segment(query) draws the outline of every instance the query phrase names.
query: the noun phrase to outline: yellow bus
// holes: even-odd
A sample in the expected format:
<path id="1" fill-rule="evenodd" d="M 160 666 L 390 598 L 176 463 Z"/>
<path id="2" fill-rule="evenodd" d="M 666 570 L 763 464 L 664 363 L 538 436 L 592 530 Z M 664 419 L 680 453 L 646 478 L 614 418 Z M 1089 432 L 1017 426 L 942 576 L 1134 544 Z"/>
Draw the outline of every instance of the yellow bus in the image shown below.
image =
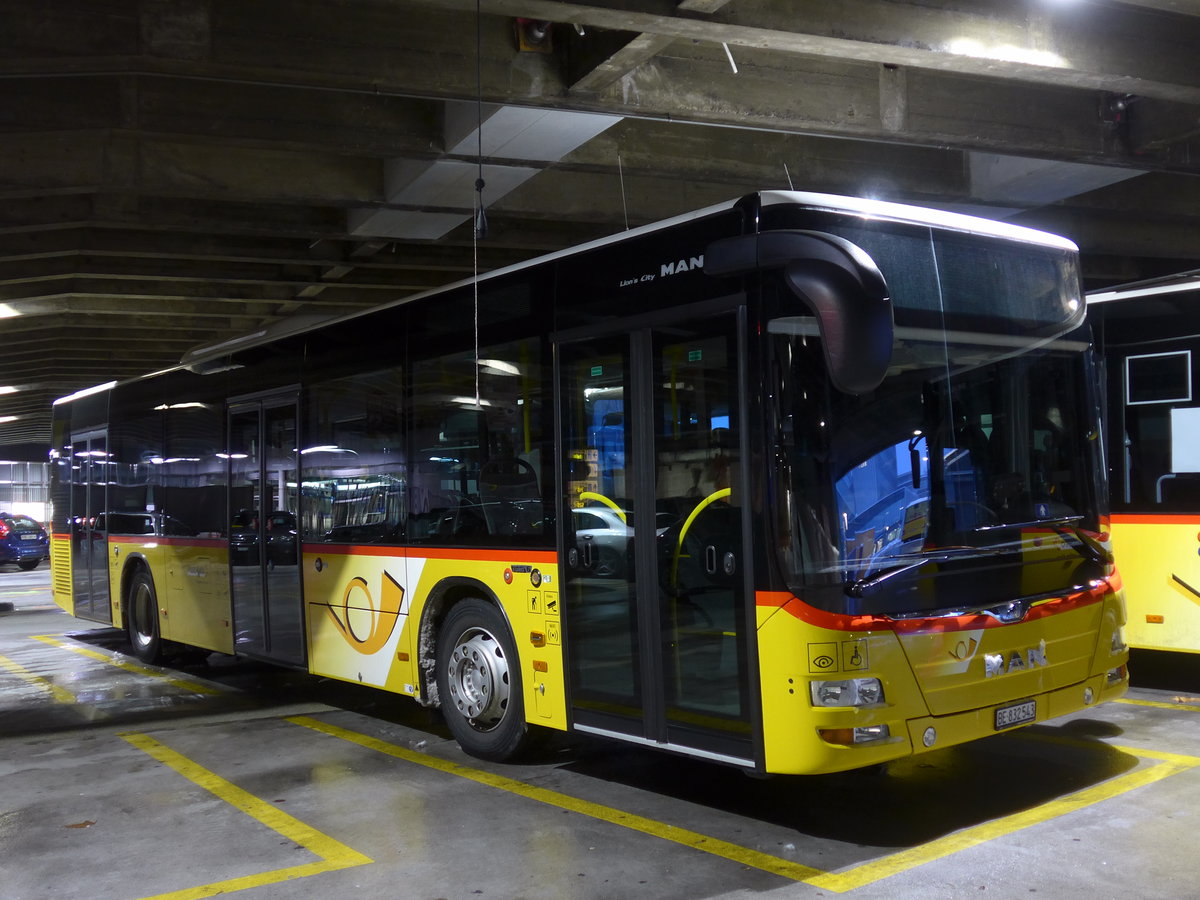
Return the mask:
<path id="1" fill-rule="evenodd" d="M 250 657 L 407 696 L 439 709 L 463 749 L 482 758 L 510 759 L 545 729 L 592 734 L 768 773 L 822 773 L 873 765 L 1049 719 L 1119 696 L 1127 686 L 1123 599 L 1108 549 L 1096 379 L 1073 243 L 999 223 L 895 204 L 799 192 L 763 192 L 322 324 L 271 329 L 189 354 L 172 370 L 67 396 L 54 405 L 52 573 L 56 602 L 76 616 L 126 629 L 137 655 L 153 663 L 181 646 Z"/>
<path id="2" fill-rule="evenodd" d="M 1196 389 L 1195 353 L 1200 349 L 1200 312 L 1196 306 L 1200 284 L 1192 277 L 1164 277 L 1091 292 L 1088 296 L 1089 317 L 1105 359 L 1113 547 L 1126 591 L 1128 611 L 1127 643 L 1137 649 L 1200 652 L 1200 393 Z"/>

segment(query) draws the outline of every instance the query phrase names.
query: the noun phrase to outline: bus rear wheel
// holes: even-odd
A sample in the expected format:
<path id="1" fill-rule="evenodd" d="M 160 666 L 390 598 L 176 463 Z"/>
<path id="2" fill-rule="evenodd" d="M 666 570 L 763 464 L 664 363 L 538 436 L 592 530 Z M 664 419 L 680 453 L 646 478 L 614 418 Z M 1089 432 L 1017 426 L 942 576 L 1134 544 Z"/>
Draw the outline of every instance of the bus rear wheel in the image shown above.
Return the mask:
<path id="1" fill-rule="evenodd" d="M 466 752 L 482 759 L 501 761 L 513 758 L 526 746 L 529 728 L 525 720 L 520 668 L 513 639 L 502 616 L 494 606 L 476 597 L 457 602 L 447 616 L 439 632 L 436 675 L 443 717 L 454 737 Z"/>
<path id="2" fill-rule="evenodd" d="M 159 629 L 157 600 L 152 578 L 147 570 L 141 569 L 132 578 L 127 595 L 126 608 L 126 623 L 131 643 L 136 656 L 144 662 L 154 664 L 161 661 L 163 654 L 163 644 Z"/>

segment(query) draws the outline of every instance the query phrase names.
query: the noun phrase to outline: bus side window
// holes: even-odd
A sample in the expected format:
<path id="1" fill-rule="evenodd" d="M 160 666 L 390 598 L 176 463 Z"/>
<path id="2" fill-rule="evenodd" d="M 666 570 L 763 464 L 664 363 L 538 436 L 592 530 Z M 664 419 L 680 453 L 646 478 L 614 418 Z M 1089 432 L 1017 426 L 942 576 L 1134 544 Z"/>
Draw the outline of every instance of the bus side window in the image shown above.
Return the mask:
<path id="1" fill-rule="evenodd" d="M 403 542 L 407 502 L 408 469 L 405 457 L 401 408 L 403 395 L 403 372 L 399 367 L 327 381 L 314 386 L 310 393 L 302 459 L 303 473 L 302 540 L 341 543 L 393 544 Z"/>
<path id="2" fill-rule="evenodd" d="M 554 538 L 546 526 L 542 443 L 541 372 L 536 340 L 529 339 L 472 350 L 416 362 L 413 369 L 412 506 L 410 541 L 506 545 L 543 544 Z"/>

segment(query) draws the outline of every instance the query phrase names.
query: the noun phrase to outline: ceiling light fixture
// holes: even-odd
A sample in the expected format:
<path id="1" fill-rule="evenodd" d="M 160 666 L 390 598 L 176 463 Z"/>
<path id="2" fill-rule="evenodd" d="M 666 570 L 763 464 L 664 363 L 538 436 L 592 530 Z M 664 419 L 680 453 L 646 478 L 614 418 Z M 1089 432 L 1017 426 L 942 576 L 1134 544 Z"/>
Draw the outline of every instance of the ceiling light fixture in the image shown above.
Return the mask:
<path id="1" fill-rule="evenodd" d="M 1200 273 L 1182 280 L 1167 282 L 1146 282 L 1120 287 L 1089 292 L 1086 299 L 1089 306 L 1100 303 L 1166 294 L 1194 291 L 1200 291 Z"/>

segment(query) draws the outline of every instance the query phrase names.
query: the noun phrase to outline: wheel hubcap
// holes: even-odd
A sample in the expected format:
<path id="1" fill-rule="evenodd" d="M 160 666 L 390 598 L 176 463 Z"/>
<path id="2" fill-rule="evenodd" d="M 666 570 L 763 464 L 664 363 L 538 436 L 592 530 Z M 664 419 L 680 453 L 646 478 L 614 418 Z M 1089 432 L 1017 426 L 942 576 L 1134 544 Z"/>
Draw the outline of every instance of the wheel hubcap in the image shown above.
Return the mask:
<path id="1" fill-rule="evenodd" d="M 510 698 L 510 681 L 507 661 L 502 647 L 493 635 L 482 629 L 475 628 L 464 632 L 458 640 L 448 662 L 448 681 L 453 705 L 477 730 L 485 731 L 494 728 L 504 716 Z"/>

